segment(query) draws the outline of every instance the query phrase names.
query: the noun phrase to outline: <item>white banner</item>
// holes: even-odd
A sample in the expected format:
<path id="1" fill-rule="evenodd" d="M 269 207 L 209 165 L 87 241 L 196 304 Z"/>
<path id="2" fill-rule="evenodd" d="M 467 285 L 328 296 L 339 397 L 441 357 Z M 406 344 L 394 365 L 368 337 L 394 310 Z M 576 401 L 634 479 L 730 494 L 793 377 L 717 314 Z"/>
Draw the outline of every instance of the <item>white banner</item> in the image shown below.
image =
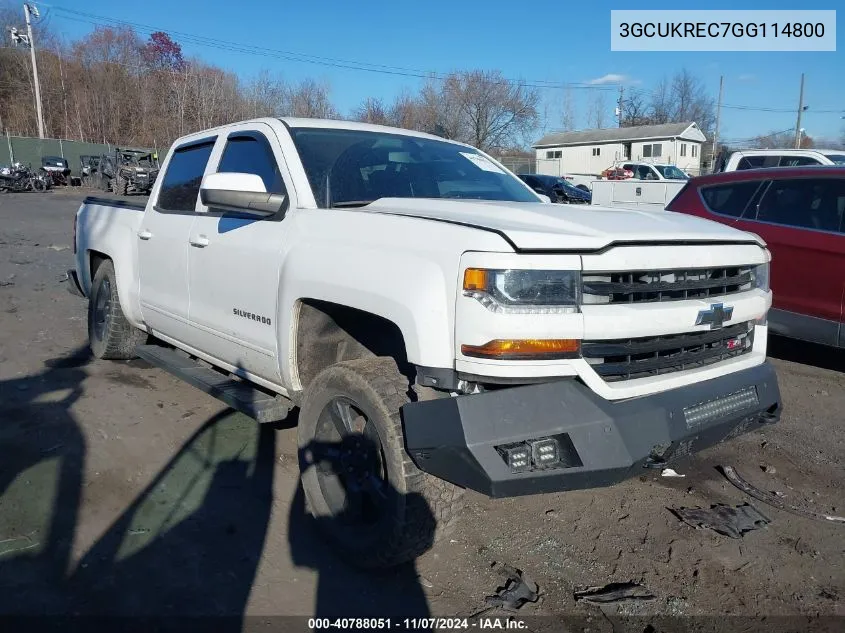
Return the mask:
<path id="1" fill-rule="evenodd" d="M 611 51 L 836 51 L 836 10 L 611 10 Z"/>

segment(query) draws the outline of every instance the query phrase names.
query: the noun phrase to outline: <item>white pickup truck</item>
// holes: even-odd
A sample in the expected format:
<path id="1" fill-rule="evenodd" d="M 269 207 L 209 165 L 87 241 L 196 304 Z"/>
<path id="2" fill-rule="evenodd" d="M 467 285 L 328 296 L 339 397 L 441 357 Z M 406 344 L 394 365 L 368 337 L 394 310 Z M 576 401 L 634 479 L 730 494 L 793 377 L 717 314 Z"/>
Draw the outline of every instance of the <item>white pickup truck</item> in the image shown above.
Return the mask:
<path id="1" fill-rule="evenodd" d="M 269 118 L 223 126 L 179 139 L 170 151 L 145 207 L 90 197 L 77 212 L 74 242 L 76 268 L 68 272 L 73 292 L 88 298 L 90 346 L 98 359 L 126 359 L 139 354 L 261 421 L 277 421 L 297 406 L 302 482 L 310 513 L 342 554 L 359 565 L 392 565 L 417 556 L 452 523 L 466 488 L 497 497 L 605 486 L 779 419 L 781 402 L 776 376 L 766 359 L 769 253 L 759 237 L 686 215 L 549 205 L 498 162 L 472 147 L 416 132 L 348 122 Z"/>
<path id="2" fill-rule="evenodd" d="M 620 164 L 620 168 L 634 175 L 630 179 L 607 179 L 593 183 L 591 204 L 598 206 L 661 211 L 672 201 L 686 184 L 689 178 L 684 172 L 674 165 L 653 163 L 628 163 Z"/>

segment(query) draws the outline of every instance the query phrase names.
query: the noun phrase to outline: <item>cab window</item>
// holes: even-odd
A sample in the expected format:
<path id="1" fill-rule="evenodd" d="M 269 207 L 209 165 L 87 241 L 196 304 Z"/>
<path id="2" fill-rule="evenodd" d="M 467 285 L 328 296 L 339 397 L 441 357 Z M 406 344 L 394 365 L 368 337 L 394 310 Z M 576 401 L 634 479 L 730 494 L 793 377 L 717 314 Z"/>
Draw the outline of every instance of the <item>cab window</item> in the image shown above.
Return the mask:
<path id="1" fill-rule="evenodd" d="M 218 167 L 218 172 L 235 172 L 255 174 L 261 178 L 268 193 L 286 193 L 284 183 L 276 159 L 266 138 L 256 133 L 240 133 L 229 137 Z"/>
<path id="2" fill-rule="evenodd" d="M 156 205 L 156 209 L 161 212 L 194 212 L 202 180 L 215 140 L 211 139 L 206 141 L 176 148 L 165 173 Z"/>

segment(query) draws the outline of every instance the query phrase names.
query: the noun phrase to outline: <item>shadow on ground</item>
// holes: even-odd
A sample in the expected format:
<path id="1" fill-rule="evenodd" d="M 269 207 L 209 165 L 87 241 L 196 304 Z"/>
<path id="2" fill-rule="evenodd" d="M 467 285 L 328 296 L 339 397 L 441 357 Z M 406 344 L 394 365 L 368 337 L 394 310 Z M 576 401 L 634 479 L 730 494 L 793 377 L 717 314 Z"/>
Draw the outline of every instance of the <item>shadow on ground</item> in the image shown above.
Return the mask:
<path id="1" fill-rule="evenodd" d="M 228 411 L 217 414 L 203 424 L 72 569 L 71 552 L 78 520 L 86 452 L 85 438 L 70 408 L 82 396 L 90 355 L 81 348 L 68 356 L 47 362 L 43 373 L 0 383 L 0 615 L 51 614 L 164 618 L 184 616 L 214 616 L 213 630 L 240 630 L 267 537 L 284 539 L 284 535 L 267 535 L 272 506 L 277 429 Z M 293 564 L 318 571 L 318 586 L 315 615 L 385 615 L 427 616 L 427 604 L 412 564 L 379 575 L 358 570 L 340 561 L 318 535 L 314 521 L 305 514 L 299 485 L 287 526 Z"/>
<path id="2" fill-rule="evenodd" d="M 769 337 L 768 348 L 768 355 L 775 358 L 801 364 L 808 365 L 839 372 L 845 372 L 845 350 L 830 347 L 788 338 L 773 335 Z"/>

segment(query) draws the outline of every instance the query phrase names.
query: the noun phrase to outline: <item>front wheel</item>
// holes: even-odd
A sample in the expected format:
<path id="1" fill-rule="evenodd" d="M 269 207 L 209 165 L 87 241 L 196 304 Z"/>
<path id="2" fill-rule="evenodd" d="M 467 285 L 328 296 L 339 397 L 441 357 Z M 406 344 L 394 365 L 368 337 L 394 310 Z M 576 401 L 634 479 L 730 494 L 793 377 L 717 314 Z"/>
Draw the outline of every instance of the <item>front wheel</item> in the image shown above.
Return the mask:
<path id="1" fill-rule="evenodd" d="M 135 348 L 145 339 L 146 334 L 132 326 L 125 317 L 120 304 L 117 288 L 117 281 L 112 261 L 106 260 L 98 267 L 92 283 L 88 311 L 88 324 L 89 342 L 93 355 L 99 359 L 129 360 L 136 357 Z"/>
<path id="2" fill-rule="evenodd" d="M 343 558 L 360 567 L 388 567 L 412 560 L 426 551 L 452 527 L 463 504 L 463 489 L 419 471 L 405 451 L 400 409 L 408 400 L 408 382 L 391 358 L 378 357 L 337 363 L 321 372 L 306 389 L 299 418 L 298 439 L 301 481 L 308 507 L 320 530 Z"/>
<path id="3" fill-rule="evenodd" d="M 114 178 L 112 181 L 114 192 L 116 195 L 123 196 L 128 196 L 128 181 L 118 174 Z"/>

